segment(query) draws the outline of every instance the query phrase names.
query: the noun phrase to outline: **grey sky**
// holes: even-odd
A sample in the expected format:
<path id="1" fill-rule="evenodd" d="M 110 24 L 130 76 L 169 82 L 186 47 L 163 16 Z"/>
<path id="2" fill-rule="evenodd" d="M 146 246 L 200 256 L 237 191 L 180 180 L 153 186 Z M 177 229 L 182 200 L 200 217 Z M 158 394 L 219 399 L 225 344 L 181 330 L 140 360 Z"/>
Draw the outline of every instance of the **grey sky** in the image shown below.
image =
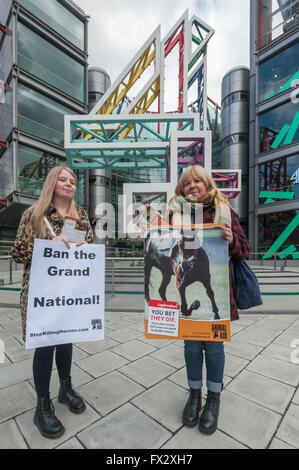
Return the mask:
<path id="1" fill-rule="evenodd" d="M 112 80 L 115 80 L 135 54 L 160 23 L 162 28 L 161 34 L 163 38 L 188 7 L 190 17 L 195 14 L 216 30 L 215 34 L 209 43 L 208 56 L 208 96 L 221 105 L 221 82 L 225 73 L 233 67 L 241 65 L 249 66 L 249 0 L 183 0 L 148 0 L 74 0 L 90 17 L 89 30 L 89 64 L 103 67 L 109 74 Z"/>

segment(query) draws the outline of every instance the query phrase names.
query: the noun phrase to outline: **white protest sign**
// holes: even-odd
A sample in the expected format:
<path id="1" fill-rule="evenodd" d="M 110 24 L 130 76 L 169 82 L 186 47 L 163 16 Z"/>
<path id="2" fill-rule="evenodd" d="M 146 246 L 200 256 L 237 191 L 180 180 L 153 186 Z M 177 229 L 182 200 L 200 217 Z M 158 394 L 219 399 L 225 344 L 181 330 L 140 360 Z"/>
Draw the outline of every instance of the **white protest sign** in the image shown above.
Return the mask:
<path id="1" fill-rule="evenodd" d="M 27 310 L 26 339 L 26 349 L 77 342 L 103 340 L 104 336 L 105 279 L 105 245 L 83 245 L 77 248 L 75 244 L 70 244 L 69 250 L 64 243 L 36 239 L 34 245 L 29 287 Z"/>
<path id="2" fill-rule="evenodd" d="M 166 336 L 178 337 L 179 320 L 180 306 L 175 302 L 170 302 L 162 301 L 150 300 L 149 304 L 148 323 L 148 334 L 153 334 L 157 335 Z"/>

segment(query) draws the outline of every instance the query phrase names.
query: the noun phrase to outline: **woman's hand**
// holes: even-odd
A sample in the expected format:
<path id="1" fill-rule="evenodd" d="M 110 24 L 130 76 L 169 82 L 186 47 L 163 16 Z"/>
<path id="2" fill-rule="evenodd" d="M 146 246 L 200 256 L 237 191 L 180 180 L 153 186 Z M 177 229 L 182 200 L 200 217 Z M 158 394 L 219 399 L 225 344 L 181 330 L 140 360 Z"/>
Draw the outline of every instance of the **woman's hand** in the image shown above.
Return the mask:
<path id="1" fill-rule="evenodd" d="M 231 228 L 228 224 L 225 224 L 225 227 L 222 227 L 222 230 L 224 238 L 228 241 L 229 245 L 232 245 L 233 241 L 233 234 Z"/>
<path id="2" fill-rule="evenodd" d="M 62 242 L 65 243 L 66 246 L 69 250 L 70 248 L 70 242 L 65 236 L 61 235 L 59 236 L 58 236 L 52 239 L 52 241 L 58 242 Z"/>
<path id="3" fill-rule="evenodd" d="M 87 244 L 87 242 L 85 241 L 83 241 L 78 243 L 77 242 L 76 247 L 79 247 L 85 244 Z"/>

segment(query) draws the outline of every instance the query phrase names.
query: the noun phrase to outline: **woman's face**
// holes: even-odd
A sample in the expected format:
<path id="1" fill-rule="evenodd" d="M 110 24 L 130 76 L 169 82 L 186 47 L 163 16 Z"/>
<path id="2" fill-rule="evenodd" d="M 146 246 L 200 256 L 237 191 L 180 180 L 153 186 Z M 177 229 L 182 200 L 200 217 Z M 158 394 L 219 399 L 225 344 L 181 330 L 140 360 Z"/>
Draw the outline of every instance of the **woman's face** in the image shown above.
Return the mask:
<path id="1" fill-rule="evenodd" d="M 58 177 L 55 187 L 54 192 L 55 197 L 63 198 L 72 200 L 74 198 L 76 191 L 76 182 L 73 176 L 66 170 L 62 170 Z"/>
<path id="2" fill-rule="evenodd" d="M 190 174 L 189 178 L 185 181 L 183 189 L 184 195 L 185 197 L 189 195 L 191 195 L 197 198 L 201 197 L 202 196 L 207 192 L 207 188 L 205 184 L 201 178 L 195 175 Z"/>

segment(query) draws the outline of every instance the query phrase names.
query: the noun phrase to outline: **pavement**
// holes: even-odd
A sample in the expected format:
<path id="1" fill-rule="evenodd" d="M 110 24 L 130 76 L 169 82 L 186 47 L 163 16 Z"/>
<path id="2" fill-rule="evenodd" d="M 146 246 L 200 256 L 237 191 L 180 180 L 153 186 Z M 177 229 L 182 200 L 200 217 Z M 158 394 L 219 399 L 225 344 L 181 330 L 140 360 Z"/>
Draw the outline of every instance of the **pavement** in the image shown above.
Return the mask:
<path id="1" fill-rule="evenodd" d="M 107 295 L 105 340 L 100 342 L 79 343 L 74 345 L 72 376 L 74 386 L 86 402 L 87 410 L 81 415 L 72 414 L 66 407 L 57 402 L 58 388 L 58 377 L 54 366 L 50 392 L 57 416 L 65 426 L 66 432 L 59 440 L 49 440 L 42 437 L 33 422 L 36 400 L 32 376 L 32 350 L 25 350 L 21 337 L 20 311 L 18 307 L 19 292 L 15 291 L 0 291 L 0 342 L 5 348 L 5 363 L 0 365 L 0 449 L 170 449 L 299 449 L 299 317 L 298 296 L 276 294 L 298 292 L 298 286 L 291 283 L 299 277 L 299 268 L 290 268 L 284 273 L 256 269 L 261 283 L 261 290 L 273 294 L 263 296 L 264 304 L 254 309 L 240 312 L 240 320 L 232 323 L 232 341 L 225 344 L 226 358 L 224 382 L 225 387 L 222 393 L 218 430 L 210 437 L 200 433 L 197 428 L 189 429 L 182 425 L 182 411 L 188 396 L 188 390 L 184 360 L 183 342 L 174 340 L 147 340 L 144 336 L 144 320 L 142 310 L 143 297 L 139 295 L 118 294 L 114 297 Z M 14 289 L 19 288 L 19 273 L 14 273 L 14 284 L 4 287 Z M 270 277 L 271 284 L 265 286 Z"/>

